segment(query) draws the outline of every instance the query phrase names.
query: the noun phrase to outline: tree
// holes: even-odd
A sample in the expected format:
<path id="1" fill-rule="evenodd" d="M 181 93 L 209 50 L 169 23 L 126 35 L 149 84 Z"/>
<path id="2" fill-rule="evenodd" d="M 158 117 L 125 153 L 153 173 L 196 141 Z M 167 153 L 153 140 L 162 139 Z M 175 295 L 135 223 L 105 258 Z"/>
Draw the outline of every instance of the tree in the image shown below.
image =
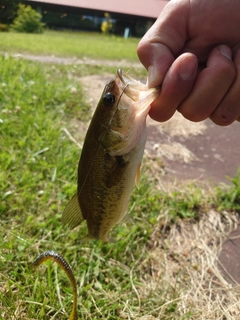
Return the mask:
<path id="1" fill-rule="evenodd" d="M 14 19 L 16 17 L 19 0 L 1 0 L 0 7 L 0 24 L 4 24 L 9 25 Z"/>
<path id="2" fill-rule="evenodd" d="M 12 25 L 10 26 L 11 30 L 17 31 L 17 32 L 38 33 L 43 33 L 45 24 L 41 22 L 41 18 L 42 18 L 41 14 L 39 13 L 30 6 L 28 5 L 24 5 L 20 4 L 18 9 L 17 16 L 14 20 Z"/>

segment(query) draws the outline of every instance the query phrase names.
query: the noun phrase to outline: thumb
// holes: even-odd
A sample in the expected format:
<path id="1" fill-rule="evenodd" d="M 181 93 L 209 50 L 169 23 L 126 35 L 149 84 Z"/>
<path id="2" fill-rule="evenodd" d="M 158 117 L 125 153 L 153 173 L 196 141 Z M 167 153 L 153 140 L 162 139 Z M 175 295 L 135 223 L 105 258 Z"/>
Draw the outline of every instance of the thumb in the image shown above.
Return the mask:
<path id="1" fill-rule="evenodd" d="M 189 1 L 183 0 L 171 0 L 164 8 L 157 20 L 144 36 L 138 44 L 137 53 L 140 60 L 149 73 L 148 78 L 148 83 L 149 87 L 154 87 L 161 84 L 169 68 L 175 59 L 180 53 L 184 45 L 187 38 L 187 30 L 189 11 Z"/>

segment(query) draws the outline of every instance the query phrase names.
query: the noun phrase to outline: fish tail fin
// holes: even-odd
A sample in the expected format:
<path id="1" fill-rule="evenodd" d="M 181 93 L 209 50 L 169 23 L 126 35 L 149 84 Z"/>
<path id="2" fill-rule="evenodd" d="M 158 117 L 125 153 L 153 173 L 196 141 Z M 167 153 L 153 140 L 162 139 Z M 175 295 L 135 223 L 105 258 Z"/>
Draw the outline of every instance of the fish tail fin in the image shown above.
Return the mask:
<path id="1" fill-rule="evenodd" d="M 80 243 L 83 243 L 94 240 L 93 236 L 92 238 L 89 234 L 87 235 L 80 240 Z"/>
<path id="2" fill-rule="evenodd" d="M 101 238 L 95 238 L 95 237 L 90 235 L 89 233 L 88 235 L 87 235 L 80 240 L 80 243 L 84 243 L 90 241 L 97 240 L 101 240 L 103 244 L 104 243 L 115 243 L 116 241 L 114 239 L 110 238 L 110 239 L 106 236 L 105 236 Z"/>
<path id="3" fill-rule="evenodd" d="M 68 203 L 65 208 L 62 215 L 62 221 L 63 225 L 67 225 L 72 229 L 81 223 L 84 219 L 84 218 L 81 211 L 78 200 L 77 191 L 72 198 Z"/>

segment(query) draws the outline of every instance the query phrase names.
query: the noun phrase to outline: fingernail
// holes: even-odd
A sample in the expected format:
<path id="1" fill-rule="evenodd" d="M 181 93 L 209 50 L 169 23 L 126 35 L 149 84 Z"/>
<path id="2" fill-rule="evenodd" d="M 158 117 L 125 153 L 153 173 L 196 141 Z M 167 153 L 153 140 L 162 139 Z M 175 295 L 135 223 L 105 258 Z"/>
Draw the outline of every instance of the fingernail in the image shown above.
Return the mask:
<path id="1" fill-rule="evenodd" d="M 180 77 L 184 80 L 190 80 L 195 74 L 197 67 L 197 59 L 192 57 L 184 57 L 180 63 L 179 68 L 179 73 Z"/>
<path id="2" fill-rule="evenodd" d="M 222 52 L 220 53 L 229 59 L 231 60 L 232 58 L 232 52 L 230 48 L 228 46 L 224 45 L 220 45 L 219 47 L 219 51 Z"/>
<path id="3" fill-rule="evenodd" d="M 147 84 L 150 89 L 152 83 L 154 83 L 155 77 L 155 71 L 153 66 L 151 64 L 148 68 L 148 73 Z"/>

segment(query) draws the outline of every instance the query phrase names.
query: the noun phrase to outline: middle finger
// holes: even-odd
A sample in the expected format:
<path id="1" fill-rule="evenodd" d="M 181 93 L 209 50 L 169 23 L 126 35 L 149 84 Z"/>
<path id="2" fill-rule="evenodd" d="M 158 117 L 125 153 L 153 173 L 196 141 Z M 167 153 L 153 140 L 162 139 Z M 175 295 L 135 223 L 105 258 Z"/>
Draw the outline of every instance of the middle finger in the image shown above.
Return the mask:
<path id="1" fill-rule="evenodd" d="M 235 66 L 231 58 L 231 49 L 224 45 L 222 45 L 213 49 L 208 59 L 206 68 L 201 71 L 198 76 L 196 80 L 193 88 L 189 96 L 183 101 L 178 109 L 178 111 L 182 113 L 184 117 L 192 121 L 198 122 L 204 120 L 210 116 L 223 98 L 233 82 L 236 74 Z"/>

